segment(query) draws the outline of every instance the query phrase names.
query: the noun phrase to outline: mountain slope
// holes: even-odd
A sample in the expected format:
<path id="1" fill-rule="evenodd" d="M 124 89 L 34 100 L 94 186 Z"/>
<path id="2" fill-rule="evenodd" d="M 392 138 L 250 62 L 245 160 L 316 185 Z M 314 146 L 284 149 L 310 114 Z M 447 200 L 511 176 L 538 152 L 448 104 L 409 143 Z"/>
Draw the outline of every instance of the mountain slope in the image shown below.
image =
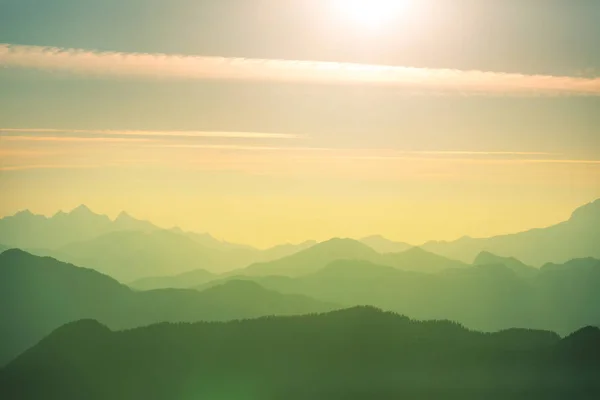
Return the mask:
<path id="1" fill-rule="evenodd" d="M 512 270 L 519 275 L 525 277 L 531 277 L 536 275 L 539 271 L 539 269 L 529 266 L 525 264 L 513 257 L 503 257 L 497 256 L 491 253 L 483 251 L 474 260 L 473 264 L 478 266 L 487 265 L 503 265 L 507 267 Z"/>
<path id="2" fill-rule="evenodd" d="M 147 221 L 138 220 L 125 212 L 121 212 L 114 221 L 103 215 L 96 214 L 87 207 L 82 205 L 68 213 L 60 212 L 49 218 L 26 211 L 0 219 L 0 243 L 6 244 L 6 248 L 20 248 L 37 255 L 53 257 L 63 261 L 94 268 L 124 281 L 130 281 L 147 277 L 176 274 L 197 269 L 209 269 L 216 272 L 223 272 L 237 268 L 242 268 L 256 262 L 266 262 L 287 256 L 310 247 L 315 243 L 308 241 L 297 245 L 287 244 L 260 251 L 250 246 L 240 245 L 218 240 L 210 235 L 183 231 L 177 228 L 164 230 Z"/>
<path id="3" fill-rule="evenodd" d="M 571 349 L 587 349 L 596 343 L 596 335 L 580 332 L 563 341 L 553 332 L 517 330 L 488 334 L 470 331 L 452 322 L 417 322 L 401 316 L 363 307 L 319 315 L 268 318 L 223 323 L 163 324 L 121 332 L 112 332 L 100 323 L 86 320 L 63 326 L 11 363 L 0 375 L 0 390 L 22 400 L 35 399 L 114 399 L 141 398 L 164 399 L 211 398 L 234 400 L 265 399 L 386 399 L 411 398 L 436 399 L 560 399 L 565 398 L 586 399 L 600 396 L 600 384 L 596 378 L 600 359 L 581 360 L 572 356 Z"/>
<path id="4" fill-rule="evenodd" d="M 2 309 L 0 316 L 0 365 L 18 354 L 57 327 L 68 322 L 86 318 L 96 319 L 114 329 L 130 328 L 165 321 L 190 321 L 246 318 L 276 314 L 298 314 L 330 310 L 334 306 L 298 295 L 283 295 L 263 288 L 255 284 L 250 285 L 233 282 L 204 292 L 192 290 L 161 290 L 136 292 L 110 278 L 95 271 L 60 262 L 50 258 L 37 257 L 19 250 L 8 250 L 0 255 L 0 302 Z"/>
<path id="5" fill-rule="evenodd" d="M 0 242 L 13 247 L 28 248 L 54 248 L 78 240 L 94 237 L 112 230 L 112 222 L 107 216 L 94 214 L 86 206 L 82 205 L 68 213 L 60 212 L 49 218 L 41 215 L 35 215 L 27 210 L 8 217 L 0 219 Z"/>
<path id="6" fill-rule="evenodd" d="M 474 259 L 480 252 L 485 251 L 505 257 L 514 257 L 527 264 L 539 266 L 549 262 L 562 263 L 572 259 L 589 257 L 600 258 L 600 199 L 576 209 L 569 220 L 553 226 L 528 231 L 509 235 L 505 235 L 488 238 L 470 238 L 466 237 L 453 242 L 430 242 L 421 246 L 426 250 L 442 255 L 468 262 Z"/>
<path id="7" fill-rule="evenodd" d="M 403 270 L 425 272 L 437 272 L 451 268 L 465 268 L 470 266 L 464 263 L 431 253 L 425 251 L 418 248 L 413 248 L 400 253 L 392 253 L 380 254 L 365 244 L 356 240 L 335 238 L 318 244 L 285 258 L 265 263 L 257 263 L 239 271 L 233 271 L 231 274 L 255 276 L 279 275 L 286 276 L 298 276 L 313 273 L 337 260 L 357 260 L 368 261 L 378 264 L 392 266 Z"/>
<path id="8" fill-rule="evenodd" d="M 374 235 L 360 239 L 360 243 L 361 242 L 365 244 L 372 248 L 376 251 L 380 253 L 396 253 L 405 251 L 413 247 L 409 244 L 401 242 L 396 242 L 389 240 L 384 237 L 380 235 Z"/>
<path id="9" fill-rule="evenodd" d="M 149 290 L 173 288 L 174 289 L 183 289 L 201 285 L 210 281 L 216 279 L 217 275 L 202 269 L 200 269 L 176 275 L 170 276 L 163 276 L 151 277 L 139 279 L 128 284 L 129 287 L 138 290 Z"/>
<path id="10" fill-rule="evenodd" d="M 150 232 L 128 231 L 113 232 L 85 241 L 77 242 L 61 247 L 55 251 L 32 251 L 36 254 L 54 256 L 59 259 L 94 269 L 126 282 L 157 276 L 172 276 L 196 270 L 205 270 L 211 273 L 222 273 L 238 268 L 243 268 L 255 261 L 265 259 L 276 253 L 245 248 L 232 245 L 224 250 L 211 245 L 206 246 L 193 239 L 188 235 L 166 230 L 158 230 Z M 286 251 L 294 251 L 295 246 L 291 245 Z"/>
<path id="11" fill-rule="evenodd" d="M 161 229 L 150 222 L 136 219 L 126 212 L 121 212 L 113 221 L 105 215 L 96 214 L 83 204 L 68 213 L 60 211 L 51 217 L 33 214 L 27 210 L 0 219 L 0 241 L 13 247 L 24 248 L 55 249 L 76 242 L 90 240 L 109 233 L 127 231 L 150 233 Z M 253 252 L 259 251 L 249 246 L 238 245 L 220 241 L 207 234 L 184 232 L 180 229 L 175 228 L 170 231 L 188 237 L 207 247 L 220 250 L 243 249 Z"/>
<path id="12" fill-rule="evenodd" d="M 343 259 L 376 260 L 381 256 L 369 247 L 357 241 L 350 239 L 342 239 L 336 238 L 316 245 L 287 257 L 277 260 L 269 262 L 253 264 L 241 271 L 235 271 L 243 275 L 274 275 L 297 276 L 314 272 L 335 260 Z"/>
<path id="13" fill-rule="evenodd" d="M 390 265 L 402 270 L 435 273 L 445 270 L 458 268 L 458 269 L 471 267 L 468 264 L 431 253 L 417 247 L 415 247 L 400 253 L 393 253 L 383 254 L 380 258 L 380 262 L 386 265 Z"/>
<path id="14" fill-rule="evenodd" d="M 572 261 L 563 265 L 547 265 L 534 275 L 525 276 L 504 265 L 496 264 L 449 269 L 436 274 L 402 270 L 393 267 L 360 260 L 338 260 L 315 272 L 295 277 L 277 276 L 239 276 L 213 281 L 198 287 L 202 289 L 233 279 L 251 280 L 278 292 L 303 294 L 310 297 L 347 306 L 369 305 L 396 312 L 420 319 L 449 319 L 459 322 L 472 329 L 493 331 L 515 327 L 553 330 L 565 335 L 582 326 L 600 323 L 600 261 L 591 259 Z"/>
<path id="15" fill-rule="evenodd" d="M 235 252 L 222 252 L 218 250 L 205 247 L 182 235 L 163 230 L 158 230 L 150 233 L 131 231 L 114 232 L 86 241 L 73 243 L 58 249 L 62 254 L 68 255 L 68 261 L 87 267 L 95 269 L 125 282 L 150 276 L 177 274 L 193 270 L 202 269 L 213 271 L 221 271 L 245 265 L 244 257 L 237 261 Z"/>

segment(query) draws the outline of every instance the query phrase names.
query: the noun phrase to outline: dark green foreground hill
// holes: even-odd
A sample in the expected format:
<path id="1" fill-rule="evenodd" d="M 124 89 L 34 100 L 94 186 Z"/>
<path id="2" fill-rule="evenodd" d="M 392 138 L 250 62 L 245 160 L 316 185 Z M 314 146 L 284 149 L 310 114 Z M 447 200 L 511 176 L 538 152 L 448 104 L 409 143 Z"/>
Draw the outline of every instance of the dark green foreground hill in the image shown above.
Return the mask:
<path id="1" fill-rule="evenodd" d="M 0 366 L 4 364 L 65 323 L 88 318 L 97 320 L 113 329 L 131 328 L 162 322 L 222 321 L 243 318 L 252 318 L 269 315 L 293 315 L 332 310 L 335 306 L 300 295 L 281 294 L 264 288 L 253 282 L 232 281 L 203 291 L 171 289 L 137 292 L 109 277 L 92 270 L 81 268 L 46 257 L 38 257 L 19 250 L 8 250 L 0 255 Z"/>
<path id="2" fill-rule="evenodd" d="M 113 332 L 96 321 L 86 320 L 64 325 L 8 365 L 0 375 L 0 389 L 4 399 L 87 399 L 178 399 L 270 400 L 275 399 L 458 399 L 600 399 L 600 331 L 596 328 L 585 328 L 562 340 L 554 333 L 542 331 L 512 330 L 491 334 L 473 332 L 451 322 L 416 322 L 404 317 L 370 308 L 361 307 L 317 315 L 290 317 L 273 317 L 225 323 L 161 324 L 127 331 Z"/>

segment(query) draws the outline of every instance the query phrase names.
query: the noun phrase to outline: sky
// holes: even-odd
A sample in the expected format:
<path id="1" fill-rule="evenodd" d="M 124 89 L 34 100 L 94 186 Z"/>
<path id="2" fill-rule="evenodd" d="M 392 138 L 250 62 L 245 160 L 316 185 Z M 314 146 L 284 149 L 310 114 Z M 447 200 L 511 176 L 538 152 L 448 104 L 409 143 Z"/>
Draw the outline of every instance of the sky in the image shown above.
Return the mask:
<path id="1" fill-rule="evenodd" d="M 85 203 L 94 211 L 115 217 L 121 210 L 163 226 L 210 233 L 221 239 L 264 247 L 280 243 L 377 234 L 418 245 L 428 240 L 450 240 L 465 236 L 483 237 L 546 226 L 567 219 L 574 208 L 600 197 L 600 52 L 596 51 L 600 30 L 600 2 L 589 0 L 477 0 L 375 0 L 368 2 L 357 0 L 173 0 L 0 0 L 0 217 L 25 209 L 47 215 Z"/>

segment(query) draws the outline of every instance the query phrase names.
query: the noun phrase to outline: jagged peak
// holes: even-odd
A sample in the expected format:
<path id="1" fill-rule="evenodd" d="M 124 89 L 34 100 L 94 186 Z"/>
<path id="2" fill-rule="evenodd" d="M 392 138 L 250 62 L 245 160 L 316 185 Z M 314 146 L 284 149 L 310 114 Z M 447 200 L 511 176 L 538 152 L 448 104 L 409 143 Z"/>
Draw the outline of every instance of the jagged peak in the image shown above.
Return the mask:
<path id="1" fill-rule="evenodd" d="M 69 215 L 62 210 L 60 210 L 56 212 L 52 217 L 53 218 L 60 217 L 58 218 L 63 217 Z"/>
<path id="2" fill-rule="evenodd" d="M 71 210 L 72 211 L 68 214 L 72 215 L 75 214 L 94 214 L 89 207 L 84 204 L 82 204 Z"/>
<path id="3" fill-rule="evenodd" d="M 37 215 L 33 213 L 28 209 L 18 211 L 15 215 L 14 213 L 14 217 L 32 217 L 37 216 Z"/>
<path id="4" fill-rule="evenodd" d="M 138 221 L 128 213 L 125 211 L 121 211 L 118 215 L 115 220 L 115 222 L 120 221 L 132 221 L 130 220 Z"/>

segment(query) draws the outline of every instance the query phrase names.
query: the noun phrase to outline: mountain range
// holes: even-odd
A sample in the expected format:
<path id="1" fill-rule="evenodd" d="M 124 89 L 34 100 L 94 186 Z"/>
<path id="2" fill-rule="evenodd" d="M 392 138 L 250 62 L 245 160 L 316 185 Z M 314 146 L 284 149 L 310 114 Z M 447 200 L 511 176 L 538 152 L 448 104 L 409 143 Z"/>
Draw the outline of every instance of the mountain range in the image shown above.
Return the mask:
<path id="1" fill-rule="evenodd" d="M 450 242 L 430 242 L 423 245 L 423 249 L 442 255 L 467 262 L 471 262 L 480 252 L 487 251 L 505 257 L 514 257 L 527 264 L 538 266 L 551 262 L 558 263 L 563 263 L 572 259 L 589 257 L 600 258 L 600 198 L 575 210 L 567 221 L 551 226 L 508 235 L 502 235 L 489 238 L 474 238 L 466 237 Z"/>
<path id="2" fill-rule="evenodd" d="M 160 229 L 149 222 L 137 220 L 123 211 L 114 221 L 104 215 L 94 214 L 86 205 L 81 205 L 68 213 L 60 211 L 51 217 L 33 214 L 28 210 L 0 219 L 0 242 L 10 247 L 25 248 L 37 248 L 54 249 L 71 243 L 94 238 L 107 233 L 118 231 L 131 231 L 150 232 Z"/>
<path id="3" fill-rule="evenodd" d="M 59 212 L 51 217 L 31 214 L 28 210 L 0 219 L 0 243 L 7 248 L 20 248 L 39 255 L 47 255 L 69 262 L 106 272 L 123 281 L 131 281 L 151 276 L 173 275 L 203 268 L 216 274 L 251 266 L 246 273 L 258 274 L 272 273 L 274 267 L 270 262 L 282 259 L 315 246 L 318 242 L 308 241 L 295 245 L 286 243 L 263 251 L 246 245 L 221 241 L 206 233 L 185 232 L 177 228 L 164 230 L 147 221 L 138 220 L 123 211 L 114 221 L 104 215 L 95 214 L 83 204 L 69 213 Z M 429 252 L 470 264 L 483 251 L 503 257 L 513 257 L 528 265 L 538 267 L 550 262 L 563 263 L 573 259 L 591 257 L 600 258 L 600 199 L 574 210 L 570 219 L 559 224 L 519 233 L 483 238 L 464 237 L 450 242 L 428 242 L 418 247 Z M 341 258 L 355 258 L 387 265 L 396 265 L 392 259 L 384 261 L 373 253 L 386 254 L 402 253 L 412 248 L 410 244 L 392 241 L 378 235 L 360 239 L 364 247 L 354 244 L 337 250 L 330 246 L 331 255 L 324 255 L 325 263 Z M 304 255 L 285 260 L 287 273 L 292 275 L 315 270 L 325 265 L 305 266 L 311 257 Z M 111 248 L 110 255 L 104 254 L 107 248 Z M 145 257 L 144 263 L 137 260 Z"/>
<path id="4" fill-rule="evenodd" d="M 600 397 L 600 329 L 591 327 L 583 328 L 563 339 L 551 332 L 513 329 L 492 334 L 470 331 L 455 323 L 444 321 L 420 322 L 367 307 L 359 307 L 317 315 L 266 318 L 222 323 L 161 324 L 116 333 L 95 320 L 82 320 L 60 327 L 8 365 L 0 374 L 0 391 L 10 399 L 187 399 L 202 398 L 235 400 L 324 399 L 394 399 L 405 398 L 463 400 L 468 399 L 559 399 L 570 398 L 591 399 Z"/>
<path id="5" fill-rule="evenodd" d="M 316 272 L 332 262 L 343 259 L 368 261 L 394 267 L 399 269 L 423 272 L 438 272 L 442 270 L 453 268 L 466 268 L 470 265 L 459 261 L 453 260 L 427 252 L 419 248 L 411 248 L 402 252 L 381 254 L 365 244 L 356 240 L 335 238 L 330 240 L 317 244 L 305 250 L 299 251 L 289 256 L 273 261 L 253 264 L 244 269 L 232 272 L 229 274 L 256 276 L 274 275 L 293 276 L 300 276 Z"/>
<path id="6" fill-rule="evenodd" d="M 50 218 L 25 211 L 0 219 L 0 251 L 10 248 L 20 248 L 37 255 L 48 256 L 78 265 L 92 268 L 125 282 L 131 281 L 154 275 L 170 275 L 187 272 L 198 269 L 204 269 L 219 273 L 247 266 L 255 262 L 273 260 L 284 257 L 314 245 L 317 242 L 309 241 L 298 244 L 283 244 L 264 250 L 260 250 L 249 246 L 221 241 L 208 234 L 185 232 L 178 228 L 162 229 L 147 221 L 138 220 L 123 212 L 113 221 L 107 216 L 94 213 L 84 204 L 68 213 L 59 212 Z"/>
<path id="7" fill-rule="evenodd" d="M 281 294 L 264 288 L 253 282 L 234 281 L 212 287 L 206 291 L 172 289 L 137 292 L 111 278 L 96 271 L 60 262 L 52 258 L 35 256 L 19 250 L 8 250 L 0 254 L 0 302 L 2 310 L 0 314 L 0 365 L 11 359 L 63 324 L 85 318 L 95 319 L 114 329 L 126 329 L 158 322 L 166 322 L 226 320 L 256 317 L 266 315 L 283 315 L 302 314 L 330 310 L 336 307 L 332 304 L 315 300 L 302 295 Z"/>
<path id="8" fill-rule="evenodd" d="M 477 260 L 482 263 L 486 260 L 490 263 L 445 269 L 435 273 L 429 273 L 406 270 L 362 260 L 336 260 L 309 274 L 285 276 L 249 276 L 237 275 L 212 281 L 198 286 L 201 290 L 216 284 L 221 284 L 230 279 L 246 279 L 282 293 L 302 294 L 313 298 L 346 306 L 369 305 L 396 312 L 418 319 L 448 319 L 460 322 L 469 328 L 485 331 L 494 331 L 513 327 L 554 330 L 564 335 L 585 325 L 600 325 L 600 261 L 592 258 L 573 260 L 564 264 L 548 264 L 539 269 L 520 265 L 518 261 L 483 253 Z M 410 251 L 398 254 L 427 255 L 424 250 Z M 420 262 L 413 257 L 416 267 Z"/>

